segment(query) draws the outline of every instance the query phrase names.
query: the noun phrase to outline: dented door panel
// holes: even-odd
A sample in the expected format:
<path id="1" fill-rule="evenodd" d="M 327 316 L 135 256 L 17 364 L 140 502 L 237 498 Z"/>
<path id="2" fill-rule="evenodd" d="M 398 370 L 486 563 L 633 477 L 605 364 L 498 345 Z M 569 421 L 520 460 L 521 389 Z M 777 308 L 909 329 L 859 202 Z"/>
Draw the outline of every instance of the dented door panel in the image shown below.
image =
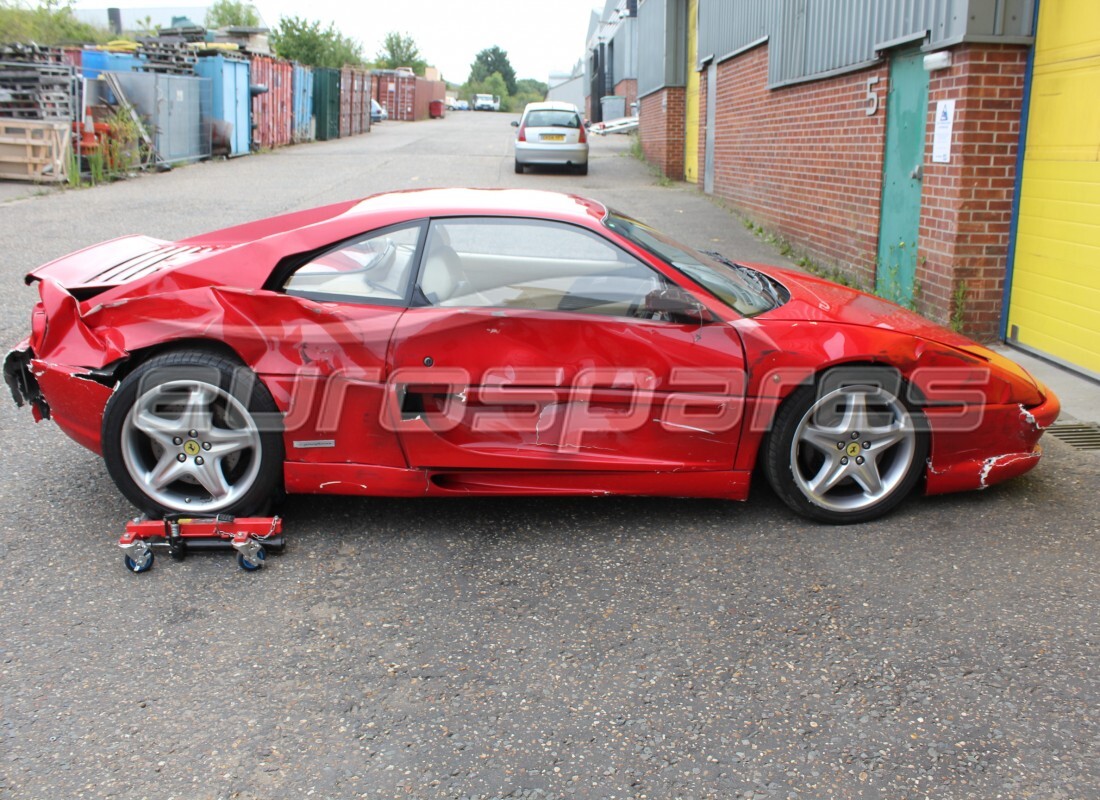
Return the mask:
<path id="1" fill-rule="evenodd" d="M 696 470 L 731 469 L 743 401 L 743 359 L 737 334 L 725 324 L 686 324 L 519 309 L 462 308 L 458 309 L 421 308 L 408 310 L 395 331 L 393 360 L 399 396 L 403 398 L 401 440 L 411 465 L 438 468 Z"/>

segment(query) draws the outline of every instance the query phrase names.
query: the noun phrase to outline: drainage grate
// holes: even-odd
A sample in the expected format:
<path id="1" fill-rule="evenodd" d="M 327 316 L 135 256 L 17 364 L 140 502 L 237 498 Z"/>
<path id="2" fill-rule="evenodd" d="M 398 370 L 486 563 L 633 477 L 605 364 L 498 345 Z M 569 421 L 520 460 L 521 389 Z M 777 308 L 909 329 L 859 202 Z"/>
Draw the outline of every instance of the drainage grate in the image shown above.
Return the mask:
<path id="1" fill-rule="evenodd" d="M 1078 449 L 1095 450 L 1100 450 L 1100 425 L 1093 423 L 1066 423 L 1062 424 L 1056 424 L 1047 429 L 1046 433 L 1065 442 Z"/>

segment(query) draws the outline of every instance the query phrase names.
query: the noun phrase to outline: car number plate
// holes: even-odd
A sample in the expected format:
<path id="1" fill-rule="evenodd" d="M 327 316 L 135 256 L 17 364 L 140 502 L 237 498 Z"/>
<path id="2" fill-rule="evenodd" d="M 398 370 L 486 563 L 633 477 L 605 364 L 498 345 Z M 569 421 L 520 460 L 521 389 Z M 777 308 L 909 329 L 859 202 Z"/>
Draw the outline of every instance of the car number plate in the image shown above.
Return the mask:
<path id="1" fill-rule="evenodd" d="M 565 141 L 565 134 L 542 134 L 541 137 L 541 141 Z"/>

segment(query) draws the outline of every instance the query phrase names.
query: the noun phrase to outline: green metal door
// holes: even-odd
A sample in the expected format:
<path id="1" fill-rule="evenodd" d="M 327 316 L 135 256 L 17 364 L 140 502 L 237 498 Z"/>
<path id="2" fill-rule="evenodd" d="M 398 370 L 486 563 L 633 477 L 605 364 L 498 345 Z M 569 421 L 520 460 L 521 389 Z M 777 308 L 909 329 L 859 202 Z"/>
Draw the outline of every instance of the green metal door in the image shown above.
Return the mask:
<path id="1" fill-rule="evenodd" d="M 328 68 L 314 68 L 314 111 L 316 118 L 316 139 L 321 141 L 339 138 L 340 126 L 340 70 Z"/>
<path id="2" fill-rule="evenodd" d="M 895 54 L 891 59 L 886 114 L 886 138 L 876 281 L 876 292 L 903 305 L 911 305 L 915 295 L 915 276 L 918 256 L 917 245 L 920 217 L 925 138 L 928 109 L 929 76 L 923 67 L 923 56 L 918 50 Z"/>

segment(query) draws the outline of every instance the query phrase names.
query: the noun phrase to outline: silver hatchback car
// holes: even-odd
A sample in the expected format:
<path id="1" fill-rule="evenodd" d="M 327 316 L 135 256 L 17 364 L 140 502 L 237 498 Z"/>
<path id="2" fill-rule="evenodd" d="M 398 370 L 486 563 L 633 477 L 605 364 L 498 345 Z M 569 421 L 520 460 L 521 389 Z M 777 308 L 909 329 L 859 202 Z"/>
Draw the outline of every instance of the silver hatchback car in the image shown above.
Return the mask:
<path id="1" fill-rule="evenodd" d="M 581 114 L 575 105 L 562 102 L 540 102 L 527 104 L 521 119 L 511 123 L 517 130 L 515 144 L 515 173 L 522 174 L 528 165 L 553 165 L 570 166 L 580 174 L 587 174 L 589 147 Z"/>

